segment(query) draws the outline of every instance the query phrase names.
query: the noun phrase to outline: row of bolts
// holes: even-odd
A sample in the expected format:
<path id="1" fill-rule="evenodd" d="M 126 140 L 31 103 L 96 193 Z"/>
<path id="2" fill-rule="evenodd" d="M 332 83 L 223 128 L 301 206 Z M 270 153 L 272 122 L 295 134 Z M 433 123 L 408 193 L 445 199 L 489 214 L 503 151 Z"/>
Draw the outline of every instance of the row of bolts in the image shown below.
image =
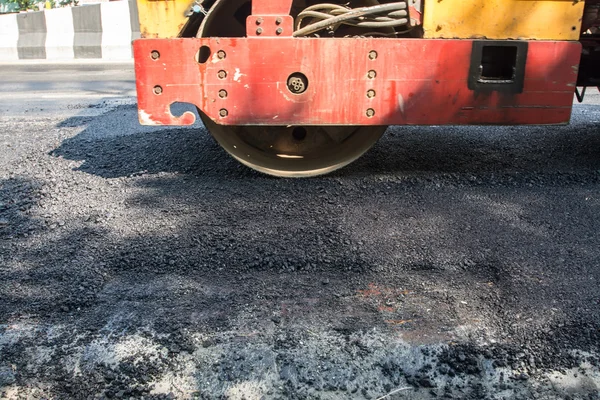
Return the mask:
<path id="1" fill-rule="evenodd" d="M 218 94 L 221 99 L 227 98 L 228 94 L 225 89 L 220 89 Z M 377 74 L 375 70 L 369 70 L 366 76 L 370 79 L 374 79 Z M 228 73 L 224 70 L 220 70 L 218 73 L 218 79 L 225 79 Z M 367 117 L 372 117 L 376 114 L 374 108 L 368 108 L 366 112 Z M 162 94 L 162 87 L 157 85 L 153 88 L 153 92 L 157 95 Z M 374 98 L 376 94 L 375 90 L 369 89 L 366 96 L 370 99 Z M 160 56 L 158 51 L 155 50 L 151 52 L 151 58 L 156 61 Z M 226 53 L 222 50 L 217 51 L 217 58 L 221 59 L 225 59 Z M 377 52 L 373 50 L 369 52 L 369 59 L 374 60 L 377 58 Z M 220 117 L 226 117 L 228 114 L 228 110 L 223 108 L 219 112 Z M 262 19 L 258 18 L 257 24 L 262 23 Z M 277 24 L 281 24 L 281 19 L 277 18 Z M 262 28 L 258 28 L 262 31 Z"/>

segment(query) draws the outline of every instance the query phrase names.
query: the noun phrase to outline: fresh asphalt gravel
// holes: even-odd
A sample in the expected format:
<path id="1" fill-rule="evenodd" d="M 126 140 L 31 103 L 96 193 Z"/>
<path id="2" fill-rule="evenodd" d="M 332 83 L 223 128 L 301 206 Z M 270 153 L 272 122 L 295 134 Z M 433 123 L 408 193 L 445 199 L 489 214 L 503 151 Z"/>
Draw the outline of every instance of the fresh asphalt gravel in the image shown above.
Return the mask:
<path id="1" fill-rule="evenodd" d="M 0 101 L 0 398 L 19 399 L 437 399 L 600 399 L 600 131 L 600 106 L 594 101 L 575 106 L 571 125 L 555 127 L 392 127 L 372 150 L 353 165 L 325 177 L 298 180 L 276 179 L 246 169 L 224 153 L 200 124 L 185 128 L 147 128 L 137 123 L 131 66 L 98 68 L 96 84 L 89 88 L 86 66 L 49 68 L 48 79 L 77 80 L 63 89 L 18 66 L 11 66 L 12 78 L 0 77 L 0 89 L 9 94 Z"/>

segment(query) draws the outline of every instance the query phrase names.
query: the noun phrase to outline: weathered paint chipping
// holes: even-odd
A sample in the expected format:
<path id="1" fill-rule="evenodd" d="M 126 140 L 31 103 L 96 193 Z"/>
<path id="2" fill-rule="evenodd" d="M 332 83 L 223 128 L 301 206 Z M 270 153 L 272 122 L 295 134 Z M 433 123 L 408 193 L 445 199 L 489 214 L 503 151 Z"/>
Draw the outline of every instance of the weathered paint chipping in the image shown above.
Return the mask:
<path id="1" fill-rule="evenodd" d="M 152 120 L 167 124 L 191 124 L 194 120 L 186 116 L 174 117 L 163 106 L 175 102 L 188 102 L 196 105 L 212 119 L 227 125 L 377 125 L 408 124 L 438 125 L 443 124 L 557 124 L 569 121 L 577 72 L 572 66 L 578 63 L 581 50 L 579 42 L 530 41 L 523 92 L 516 94 L 469 90 L 467 85 L 473 44 L 471 40 L 357 39 L 231 38 L 205 39 L 139 40 L 135 44 L 137 83 L 140 109 L 152 115 Z M 228 56 L 216 63 L 199 64 L 190 56 L 203 44 L 213 51 L 224 50 Z M 303 72 L 310 81 L 307 92 L 293 95 L 287 88 L 287 78 L 294 72 Z M 417 54 L 421 55 L 398 64 L 398 54 Z M 147 56 L 153 49 L 161 53 L 161 64 Z M 159 96 L 153 94 L 152 89 L 156 84 L 168 89 Z M 373 49 L 383 56 L 370 61 L 367 56 Z M 222 70 L 228 71 L 227 79 L 219 79 L 217 73 Z M 219 98 L 218 93 L 223 88 L 229 93 L 226 99 Z M 377 77 L 371 79 L 364 71 L 377 70 Z M 366 96 L 367 90 L 375 90 L 377 96 L 371 99 Z M 221 110 L 228 110 L 225 117 L 219 116 Z M 323 59 L 327 59 L 327 68 L 321 67 Z M 375 111 L 374 115 L 368 115 L 367 108 Z"/>
<path id="2" fill-rule="evenodd" d="M 137 0 L 138 13 L 140 25 L 140 30 L 142 38 L 173 38 L 178 36 L 187 22 L 186 11 L 190 8 L 194 1 L 192 0 Z"/>
<path id="3" fill-rule="evenodd" d="M 553 0 L 512 0 L 428 0 L 425 5 L 424 16 L 424 32 L 426 38 L 477 38 L 500 39 L 567 40 L 579 40 L 581 24 L 584 10 L 584 1 L 575 0 L 571 1 Z"/>

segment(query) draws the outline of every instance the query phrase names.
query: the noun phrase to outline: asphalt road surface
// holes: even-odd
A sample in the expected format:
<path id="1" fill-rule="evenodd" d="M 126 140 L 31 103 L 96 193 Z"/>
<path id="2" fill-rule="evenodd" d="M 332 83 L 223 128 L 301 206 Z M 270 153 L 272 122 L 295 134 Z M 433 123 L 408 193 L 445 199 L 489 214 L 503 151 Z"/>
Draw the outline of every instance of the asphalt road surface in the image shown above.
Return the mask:
<path id="1" fill-rule="evenodd" d="M 137 125 L 132 67 L 128 64 L 108 65 L 97 64 L 45 65 L 0 65 L 0 398 L 98 399 L 102 398 L 165 399 L 600 399 L 600 234 L 600 109 L 597 96 L 574 108 L 572 124 L 558 127 L 391 127 L 379 144 L 352 166 L 319 179 L 287 180 L 263 176 L 237 164 L 218 147 L 201 125 L 184 128 L 150 128 Z"/>

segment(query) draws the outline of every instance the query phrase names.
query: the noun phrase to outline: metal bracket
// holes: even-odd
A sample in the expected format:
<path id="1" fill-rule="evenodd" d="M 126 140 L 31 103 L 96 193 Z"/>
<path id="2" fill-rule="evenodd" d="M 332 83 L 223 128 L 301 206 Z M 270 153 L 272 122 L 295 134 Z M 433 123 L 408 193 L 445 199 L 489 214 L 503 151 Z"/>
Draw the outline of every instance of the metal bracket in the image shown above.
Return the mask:
<path id="1" fill-rule="evenodd" d="M 410 25 L 414 27 L 414 26 L 418 26 L 422 25 L 422 19 L 423 13 L 422 0 L 409 0 L 409 7 Z"/>
<path id="2" fill-rule="evenodd" d="M 252 0 L 252 15 L 270 15 L 281 16 L 290 15 L 291 7 L 294 0 L 281 0 L 277 1 L 269 0 Z"/>
<path id="3" fill-rule="evenodd" d="M 250 15 L 246 21 L 246 31 L 248 37 L 293 37 L 293 19 L 290 15 L 284 16 L 262 15 Z"/>
<path id="4" fill-rule="evenodd" d="M 523 92 L 528 54 L 529 42 L 525 41 L 475 40 L 473 43 L 468 85 L 469 89 L 478 92 L 489 92 L 494 91 L 513 94 L 518 94 Z M 496 49 L 511 48 L 515 51 L 514 55 L 513 76 L 507 79 L 495 78 L 490 79 L 483 76 L 484 72 L 483 67 L 485 48 Z M 501 58 L 492 61 L 492 64 L 506 60 L 508 58 Z"/>
<path id="5" fill-rule="evenodd" d="M 580 93 L 577 87 L 575 89 L 575 95 L 579 103 L 582 103 L 585 97 L 587 87 L 585 85 Z"/>

